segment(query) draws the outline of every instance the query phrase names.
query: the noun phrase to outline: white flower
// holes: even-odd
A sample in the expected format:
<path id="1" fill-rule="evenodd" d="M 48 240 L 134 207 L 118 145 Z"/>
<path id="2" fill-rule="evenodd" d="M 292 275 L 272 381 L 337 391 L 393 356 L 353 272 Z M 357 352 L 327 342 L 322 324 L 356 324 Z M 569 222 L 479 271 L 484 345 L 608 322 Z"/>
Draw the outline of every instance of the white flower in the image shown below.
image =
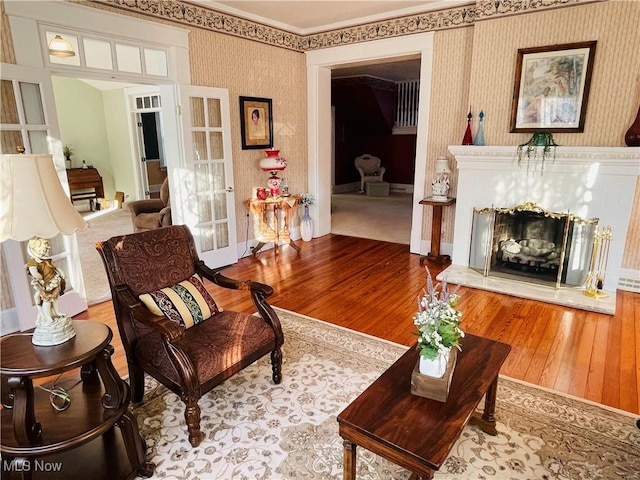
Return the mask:
<path id="1" fill-rule="evenodd" d="M 418 300 L 418 310 L 414 317 L 414 324 L 418 329 L 418 348 L 422 357 L 433 359 L 440 353 L 448 352 L 454 347 L 460 349 L 459 339 L 465 336 L 458 326 L 462 315 L 456 308 L 459 297 L 456 293 L 449 293 L 445 279 L 442 283 L 442 288 L 439 293 L 433 283 L 430 272 L 427 267 L 427 288 L 422 298 Z"/>
<path id="2" fill-rule="evenodd" d="M 314 204 L 315 200 L 312 194 L 308 193 L 303 193 L 301 196 L 299 203 L 303 206 L 310 206 Z"/>

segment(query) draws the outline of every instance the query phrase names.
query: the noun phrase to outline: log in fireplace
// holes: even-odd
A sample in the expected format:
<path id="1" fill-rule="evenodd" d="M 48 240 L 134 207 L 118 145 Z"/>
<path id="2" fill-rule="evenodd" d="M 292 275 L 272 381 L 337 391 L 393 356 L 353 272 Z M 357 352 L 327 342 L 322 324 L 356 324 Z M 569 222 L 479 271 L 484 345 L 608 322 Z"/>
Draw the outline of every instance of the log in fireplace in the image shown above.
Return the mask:
<path id="1" fill-rule="evenodd" d="M 594 235 L 599 220 L 595 218 L 585 219 L 567 212 L 556 212 L 550 211 L 532 202 L 527 202 L 517 206 L 505 208 L 488 207 L 484 208 L 474 208 L 469 261 L 469 267 L 487 276 L 493 276 L 535 283 L 554 287 L 583 285 L 588 276 L 594 241 Z"/>

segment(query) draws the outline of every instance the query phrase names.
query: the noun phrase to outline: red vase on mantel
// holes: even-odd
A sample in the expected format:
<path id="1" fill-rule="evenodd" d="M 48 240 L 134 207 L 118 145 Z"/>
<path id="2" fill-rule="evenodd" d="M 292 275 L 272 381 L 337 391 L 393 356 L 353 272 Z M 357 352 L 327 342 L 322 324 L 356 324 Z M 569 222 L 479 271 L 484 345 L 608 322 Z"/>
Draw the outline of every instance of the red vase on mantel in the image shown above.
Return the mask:
<path id="1" fill-rule="evenodd" d="M 640 146 L 640 106 L 638 112 L 638 113 L 634 122 L 627 131 L 625 135 L 625 142 L 627 146 Z"/>
<path id="2" fill-rule="evenodd" d="M 468 120 L 468 121 L 464 136 L 463 138 L 462 145 L 473 145 L 473 139 L 471 129 L 471 124 L 472 114 L 470 110 L 467 116 Z"/>

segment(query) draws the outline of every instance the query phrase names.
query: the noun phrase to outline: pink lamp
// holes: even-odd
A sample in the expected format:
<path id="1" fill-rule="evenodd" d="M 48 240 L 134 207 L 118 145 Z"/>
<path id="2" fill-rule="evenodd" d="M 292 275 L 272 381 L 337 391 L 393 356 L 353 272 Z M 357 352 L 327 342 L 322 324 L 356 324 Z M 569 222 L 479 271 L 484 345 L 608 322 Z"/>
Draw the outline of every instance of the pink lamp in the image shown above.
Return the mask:
<path id="1" fill-rule="evenodd" d="M 277 171 L 283 171 L 287 165 L 286 159 L 280 156 L 279 155 L 279 149 L 272 148 L 264 151 L 268 155 L 260 161 L 260 168 L 264 171 L 272 173 L 267 182 L 267 186 L 269 187 L 271 195 L 277 195 L 281 192 L 279 188 L 281 179 L 277 175 Z"/>

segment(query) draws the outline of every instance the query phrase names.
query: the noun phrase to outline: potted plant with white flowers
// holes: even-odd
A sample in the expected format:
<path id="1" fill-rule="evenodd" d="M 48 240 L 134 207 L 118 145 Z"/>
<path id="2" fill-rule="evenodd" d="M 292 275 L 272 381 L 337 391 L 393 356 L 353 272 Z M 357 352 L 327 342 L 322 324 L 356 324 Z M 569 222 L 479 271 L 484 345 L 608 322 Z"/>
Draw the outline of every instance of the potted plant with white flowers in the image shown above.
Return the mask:
<path id="1" fill-rule="evenodd" d="M 421 374 L 439 378 L 444 376 L 451 357 L 461 350 L 460 339 L 464 337 L 464 333 L 459 327 L 462 313 L 456 309 L 459 296 L 456 292 L 450 293 L 445 279 L 442 280 L 440 292 L 434 284 L 431 274 L 427 267 L 427 288 L 422 297 L 418 299 L 418 310 L 414 317 L 414 324 L 418 330 L 418 338 L 417 347 L 420 357 L 419 370 Z M 451 360 L 455 362 L 455 357 Z"/>

